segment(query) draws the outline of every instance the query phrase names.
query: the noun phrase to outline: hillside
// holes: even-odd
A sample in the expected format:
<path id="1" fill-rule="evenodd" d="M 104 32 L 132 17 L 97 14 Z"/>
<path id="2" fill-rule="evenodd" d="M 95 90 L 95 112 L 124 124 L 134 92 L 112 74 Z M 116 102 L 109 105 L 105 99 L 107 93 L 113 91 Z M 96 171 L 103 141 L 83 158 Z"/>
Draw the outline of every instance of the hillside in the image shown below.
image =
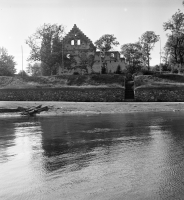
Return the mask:
<path id="1" fill-rule="evenodd" d="M 110 74 L 106 74 L 100 75 L 94 74 L 92 75 L 74 75 L 52 76 L 32 77 L 27 76 L 22 78 L 21 76 L 16 76 L 12 77 L 6 76 L 0 76 L 0 89 L 4 89 L 25 88 L 50 88 L 69 87 L 73 86 L 82 87 L 123 87 L 124 85 L 124 76 L 120 75 L 113 74 L 109 75 Z"/>

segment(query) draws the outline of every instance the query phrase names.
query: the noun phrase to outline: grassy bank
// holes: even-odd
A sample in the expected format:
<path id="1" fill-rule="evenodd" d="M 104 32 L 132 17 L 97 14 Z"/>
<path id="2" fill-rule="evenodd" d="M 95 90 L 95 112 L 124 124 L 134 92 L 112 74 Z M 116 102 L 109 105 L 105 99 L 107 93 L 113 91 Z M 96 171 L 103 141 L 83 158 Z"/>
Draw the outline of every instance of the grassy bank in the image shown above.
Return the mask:
<path id="1" fill-rule="evenodd" d="M 163 88 L 161 89 L 168 88 L 177 88 L 175 87 L 181 88 L 183 87 L 184 89 L 184 75 L 174 74 L 157 74 L 153 75 L 146 75 L 136 76 L 134 80 L 135 82 L 135 88 L 158 88 L 156 89 Z"/>
<path id="2" fill-rule="evenodd" d="M 23 77 L 19 76 L 10 77 L 4 76 L 0 76 L 0 89 L 17 89 L 22 88 L 20 89 L 29 88 L 49 88 L 72 87 L 76 86 L 77 87 L 124 87 L 124 76 L 120 75 L 112 74 L 104 74 L 100 75 L 96 74 L 91 74 L 93 75 L 71 75 L 51 76 L 33 77 L 27 76 Z"/>

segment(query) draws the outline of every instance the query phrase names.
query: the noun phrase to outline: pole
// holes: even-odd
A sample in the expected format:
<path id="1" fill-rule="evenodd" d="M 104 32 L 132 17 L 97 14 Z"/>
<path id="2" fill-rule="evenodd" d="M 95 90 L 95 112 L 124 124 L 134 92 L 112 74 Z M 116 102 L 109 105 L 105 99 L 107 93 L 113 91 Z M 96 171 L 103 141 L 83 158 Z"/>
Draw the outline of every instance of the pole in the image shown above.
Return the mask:
<path id="1" fill-rule="evenodd" d="M 62 39 L 62 70 L 64 73 L 64 55 L 63 57 L 64 51 L 63 53 L 64 49 L 64 43 Z"/>
<path id="2" fill-rule="evenodd" d="M 21 46 L 22 58 L 22 77 L 23 75 L 23 48 L 21 44 Z"/>
<path id="3" fill-rule="evenodd" d="M 101 53 L 101 49 L 100 51 L 100 75 L 102 72 L 102 64 Z"/>
<path id="4" fill-rule="evenodd" d="M 102 74 L 102 66 L 103 68 L 102 64 L 103 66 L 102 60 L 102 56 L 104 58 L 103 61 L 105 58 L 105 50 L 101 49 L 103 50 L 100 50 L 100 74 Z"/>
<path id="5" fill-rule="evenodd" d="M 161 69 L 161 36 L 160 39 L 160 74 L 162 70 Z"/>

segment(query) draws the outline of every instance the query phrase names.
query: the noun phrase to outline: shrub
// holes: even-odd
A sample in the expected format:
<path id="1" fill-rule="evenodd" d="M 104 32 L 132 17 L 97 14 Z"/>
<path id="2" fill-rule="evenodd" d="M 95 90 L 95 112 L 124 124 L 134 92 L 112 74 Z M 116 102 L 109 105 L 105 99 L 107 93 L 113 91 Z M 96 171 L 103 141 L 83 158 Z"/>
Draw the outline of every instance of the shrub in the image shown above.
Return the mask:
<path id="1" fill-rule="evenodd" d="M 122 72 L 120 65 L 117 66 L 116 74 L 121 74 Z"/>
<path id="2" fill-rule="evenodd" d="M 73 75 L 79 75 L 79 72 L 74 72 Z"/>
<path id="3" fill-rule="evenodd" d="M 156 73 L 154 71 L 146 70 L 145 70 L 140 71 L 144 74 L 142 75 L 154 75 Z"/>
<path id="4" fill-rule="evenodd" d="M 26 78 L 30 76 L 23 70 L 22 70 L 17 74 L 19 77 Z"/>
<path id="5" fill-rule="evenodd" d="M 104 74 L 108 73 L 107 72 L 106 68 L 107 67 L 103 66 L 102 67 L 101 73 Z"/>

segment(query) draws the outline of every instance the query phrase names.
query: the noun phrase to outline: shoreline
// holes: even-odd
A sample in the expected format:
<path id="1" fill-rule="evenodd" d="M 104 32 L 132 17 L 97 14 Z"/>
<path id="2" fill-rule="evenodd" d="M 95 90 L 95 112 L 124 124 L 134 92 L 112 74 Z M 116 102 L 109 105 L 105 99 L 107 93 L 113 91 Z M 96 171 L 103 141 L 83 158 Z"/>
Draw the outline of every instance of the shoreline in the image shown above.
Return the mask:
<path id="1" fill-rule="evenodd" d="M 0 101 L 0 109 L 6 109 L 22 107 L 29 107 L 36 106 L 40 105 L 49 107 L 49 110 L 36 115 L 37 116 L 51 116 L 70 115 L 93 114 L 118 114 L 144 112 L 173 112 L 184 111 L 184 102 L 111 102 L 58 102 L 54 102 L 38 101 L 34 102 L 28 101 Z M 16 116 L 14 117 L 22 116 L 19 112 L 1 112 L 0 117 L 5 117 Z"/>

